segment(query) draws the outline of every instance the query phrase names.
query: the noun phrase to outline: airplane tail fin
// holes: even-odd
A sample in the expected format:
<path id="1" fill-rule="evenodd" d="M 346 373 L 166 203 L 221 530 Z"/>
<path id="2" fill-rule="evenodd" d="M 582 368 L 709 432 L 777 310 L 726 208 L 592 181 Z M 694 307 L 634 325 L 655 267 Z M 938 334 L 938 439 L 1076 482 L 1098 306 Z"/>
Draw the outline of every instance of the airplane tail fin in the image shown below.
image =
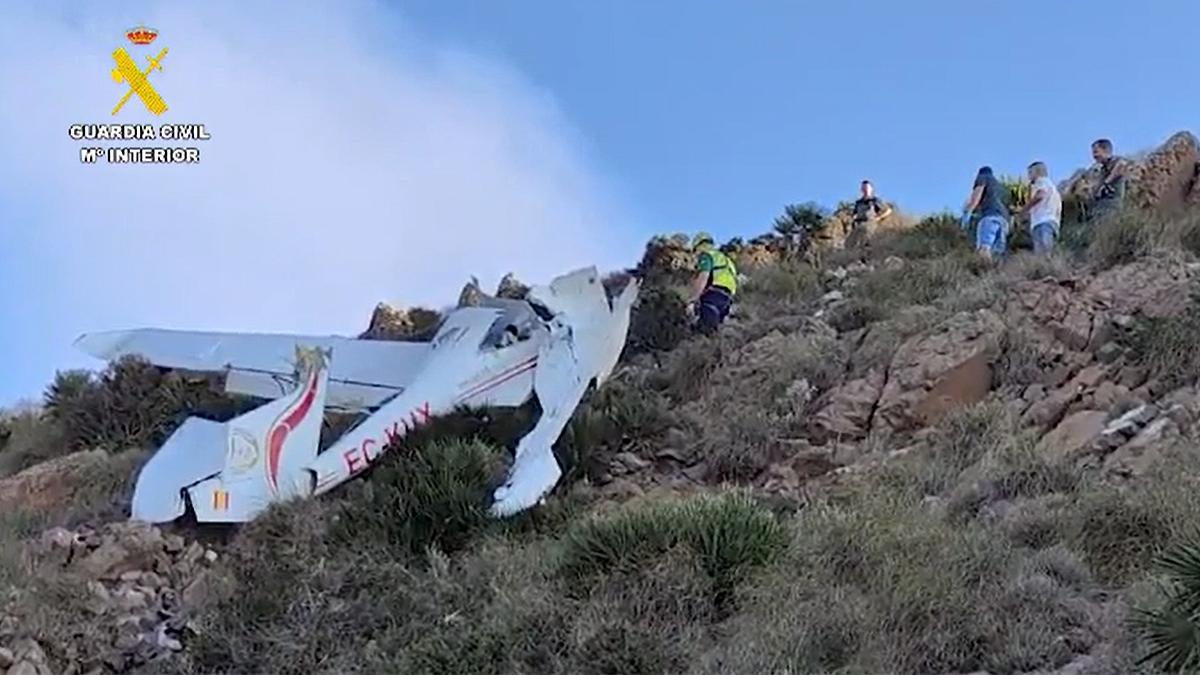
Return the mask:
<path id="1" fill-rule="evenodd" d="M 189 500 L 198 522 L 246 522 L 275 502 L 312 492 L 312 474 L 305 468 L 316 458 L 327 390 L 329 352 L 316 348 L 297 347 L 297 387 L 290 393 L 225 423 L 190 417 L 149 461 L 138 476 L 133 498 L 132 518 L 150 522 L 168 522 L 185 514 Z"/>

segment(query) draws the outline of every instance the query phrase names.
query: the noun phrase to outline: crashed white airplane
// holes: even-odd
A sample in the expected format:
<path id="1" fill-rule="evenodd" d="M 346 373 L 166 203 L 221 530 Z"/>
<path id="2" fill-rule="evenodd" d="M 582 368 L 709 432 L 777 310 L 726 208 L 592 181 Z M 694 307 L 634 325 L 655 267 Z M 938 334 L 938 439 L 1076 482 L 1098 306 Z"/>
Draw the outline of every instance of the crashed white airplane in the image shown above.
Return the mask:
<path id="1" fill-rule="evenodd" d="M 491 514 L 503 518 L 537 504 L 562 475 L 551 448 L 591 384 L 601 385 L 611 373 L 624 346 L 638 283 L 633 279 L 610 300 L 594 267 L 577 270 L 531 289 L 525 301 L 485 297 L 480 305 L 450 311 L 430 343 L 273 334 L 194 332 L 157 329 L 114 331 L 82 335 L 75 344 L 87 353 L 109 361 L 133 354 L 162 367 L 225 373 L 225 390 L 274 400 L 225 423 L 191 417 L 173 433 L 137 476 L 131 518 L 156 523 L 173 521 L 191 509 L 199 522 L 247 522 L 277 501 L 322 494 L 356 476 L 415 427 L 460 406 L 518 407 L 536 395 L 542 413 L 534 428 L 519 441 L 506 481 L 494 492 Z M 318 449 L 324 409 L 371 413 L 324 451 Z"/>

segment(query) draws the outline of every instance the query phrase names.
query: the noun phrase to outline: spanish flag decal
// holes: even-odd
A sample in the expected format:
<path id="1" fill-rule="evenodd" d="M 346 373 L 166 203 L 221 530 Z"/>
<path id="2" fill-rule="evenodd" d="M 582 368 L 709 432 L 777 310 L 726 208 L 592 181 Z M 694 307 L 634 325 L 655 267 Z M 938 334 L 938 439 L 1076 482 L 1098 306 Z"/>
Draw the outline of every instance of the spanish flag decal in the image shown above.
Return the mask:
<path id="1" fill-rule="evenodd" d="M 226 511 L 229 507 L 229 492 L 221 489 L 217 489 L 213 491 L 213 509 L 219 511 Z"/>

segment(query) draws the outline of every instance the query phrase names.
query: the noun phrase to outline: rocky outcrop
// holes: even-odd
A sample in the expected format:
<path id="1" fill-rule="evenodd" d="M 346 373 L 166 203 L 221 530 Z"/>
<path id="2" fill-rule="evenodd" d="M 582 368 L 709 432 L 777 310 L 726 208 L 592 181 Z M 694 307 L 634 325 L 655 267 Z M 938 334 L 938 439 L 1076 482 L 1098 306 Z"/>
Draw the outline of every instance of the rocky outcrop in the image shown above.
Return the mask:
<path id="1" fill-rule="evenodd" d="M 197 542 L 188 543 L 180 536 L 163 533 L 158 527 L 138 522 L 111 523 L 98 529 L 82 528 L 75 531 L 57 528 L 46 531 L 33 546 L 32 557 L 43 574 L 59 575 L 57 582 L 79 588 L 77 603 L 83 613 L 79 620 L 88 624 L 88 644 L 37 644 L 31 635 L 21 635 L 22 616 L 15 616 L 16 635 L 0 639 L 0 660 L 11 653 L 9 672 L 51 672 L 47 651 L 69 673 L 120 673 L 180 651 L 194 629 L 186 609 L 201 602 L 215 583 L 212 568 L 219 556 Z M 102 643 L 93 642 L 99 634 Z"/>
<path id="2" fill-rule="evenodd" d="M 964 365 L 983 354 L 993 353 L 1005 325 L 1000 316 L 987 309 L 953 316 L 930 331 L 906 340 L 897 351 L 890 364 L 887 384 L 882 391 L 872 427 L 881 430 L 909 431 L 923 425 L 922 416 L 931 413 L 935 407 L 940 415 L 955 406 L 952 402 L 928 403 L 929 396 L 947 375 L 965 380 L 951 386 L 944 385 L 933 395 L 958 389 L 973 396 L 986 385 L 966 380 L 983 377 L 983 370 Z"/>
<path id="3" fill-rule="evenodd" d="M 1197 192 L 1196 175 L 1197 166 L 1200 161 L 1200 143 L 1191 132 L 1181 130 L 1140 160 L 1124 159 L 1123 164 L 1127 177 L 1127 203 L 1132 206 L 1148 209 L 1176 210 L 1186 205 L 1200 203 L 1200 196 Z M 1088 197 L 1100 179 L 1100 166 L 1094 165 L 1077 172 L 1058 186 L 1064 197 Z"/>
<path id="4" fill-rule="evenodd" d="M 71 454 L 38 464 L 7 478 L 0 479 L 0 512 L 13 512 L 18 510 L 45 511 L 57 509 L 69 501 L 76 488 L 91 478 L 94 469 L 108 459 L 108 453 L 102 450 L 89 450 Z"/>
<path id="5" fill-rule="evenodd" d="M 839 249 L 843 248 L 850 242 L 853 229 L 853 206 L 851 201 L 840 205 L 825 221 L 820 230 L 813 235 L 813 245 L 820 248 Z M 896 204 L 889 202 L 884 202 L 892 209 L 892 213 L 878 223 L 873 230 L 877 233 L 901 230 L 911 227 L 913 223 L 911 219 L 902 214 Z"/>
<path id="6" fill-rule="evenodd" d="M 666 285 L 685 282 L 688 275 L 695 265 L 695 255 L 692 250 L 688 236 L 684 234 L 677 234 L 670 237 L 654 237 L 647 245 L 637 271 L 647 284 Z"/>
<path id="7" fill-rule="evenodd" d="M 865 377 L 850 381 L 829 391 L 819 402 L 820 408 L 812 417 L 810 424 L 812 436 L 822 441 L 841 438 L 860 439 L 867 435 L 874 412 L 885 383 L 885 377 L 882 371 L 876 370 L 871 372 Z"/>
<path id="8" fill-rule="evenodd" d="M 499 298 L 518 299 L 524 299 L 530 291 L 530 287 L 519 281 L 513 273 L 507 273 L 499 282 L 495 296 Z"/>
<path id="9" fill-rule="evenodd" d="M 1185 206 L 1194 187 L 1197 162 L 1200 162 L 1200 144 L 1192 133 L 1184 131 L 1175 134 L 1161 146 L 1147 155 L 1140 163 L 1140 173 L 1130 192 L 1132 204 L 1137 207 L 1176 210 Z"/>
<path id="10" fill-rule="evenodd" d="M 411 341 L 423 341 L 431 339 L 441 321 L 441 315 L 436 311 L 418 307 L 402 310 L 396 308 L 386 303 L 379 303 L 373 312 L 367 330 L 359 335 L 360 339 Z"/>

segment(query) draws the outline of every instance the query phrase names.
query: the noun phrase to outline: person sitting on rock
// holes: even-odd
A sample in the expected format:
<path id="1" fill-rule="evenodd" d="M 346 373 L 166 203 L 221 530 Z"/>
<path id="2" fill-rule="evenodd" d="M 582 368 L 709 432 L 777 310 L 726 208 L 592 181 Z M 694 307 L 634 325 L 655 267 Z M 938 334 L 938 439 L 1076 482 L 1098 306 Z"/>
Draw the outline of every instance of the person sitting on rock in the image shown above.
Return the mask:
<path id="1" fill-rule="evenodd" d="M 860 185 L 860 197 L 853 203 L 852 227 L 847 244 L 852 245 L 864 243 L 873 233 L 877 224 L 892 213 L 892 209 L 875 195 L 873 184 L 868 180 L 863 180 Z"/>
<path id="2" fill-rule="evenodd" d="M 1088 205 L 1087 220 L 1092 221 L 1105 217 L 1119 210 L 1123 204 L 1126 191 L 1125 163 L 1123 159 L 1114 155 L 1112 141 L 1106 138 L 1102 138 L 1093 142 L 1091 146 L 1092 156 L 1098 166 L 1100 180 L 1091 192 Z"/>
<path id="3" fill-rule="evenodd" d="M 976 233 L 976 251 L 986 260 L 990 261 L 1003 256 L 1006 252 L 1009 223 L 1009 212 L 1005 203 L 1005 188 L 995 176 L 990 166 L 984 166 L 979 169 L 974 182 L 972 191 L 964 207 L 963 223 L 967 223 L 976 210 L 980 216 Z"/>
<path id="4" fill-rule="evenodd" d="M 693 250 L 698 254 L 697 273 L 692 282 L 689 306 L 693 307 L 698 329 L 707 334 L 711 334 L 723 323 L 729 312 L 737 289 L 738 273 L 732 260 L 722 252 L 715 248 L 712 236 L 702 231 L 696 235 L 692 242 Z"/>
<path id="5" fill-rule="evenodd" d="M 1043 162 L 1037 161 L 1030 164 L 1027 170 L 1031 188 L 1030 200 L 1022 209 L 1022 214 L 1028 214 L 1033 247 L 1036 254 L 1047 254 L 1052 250 L 1058 235 L 1061 222 L 1062 202 L 1059 192 L 1048 176 L 1048 169 Z"/>

